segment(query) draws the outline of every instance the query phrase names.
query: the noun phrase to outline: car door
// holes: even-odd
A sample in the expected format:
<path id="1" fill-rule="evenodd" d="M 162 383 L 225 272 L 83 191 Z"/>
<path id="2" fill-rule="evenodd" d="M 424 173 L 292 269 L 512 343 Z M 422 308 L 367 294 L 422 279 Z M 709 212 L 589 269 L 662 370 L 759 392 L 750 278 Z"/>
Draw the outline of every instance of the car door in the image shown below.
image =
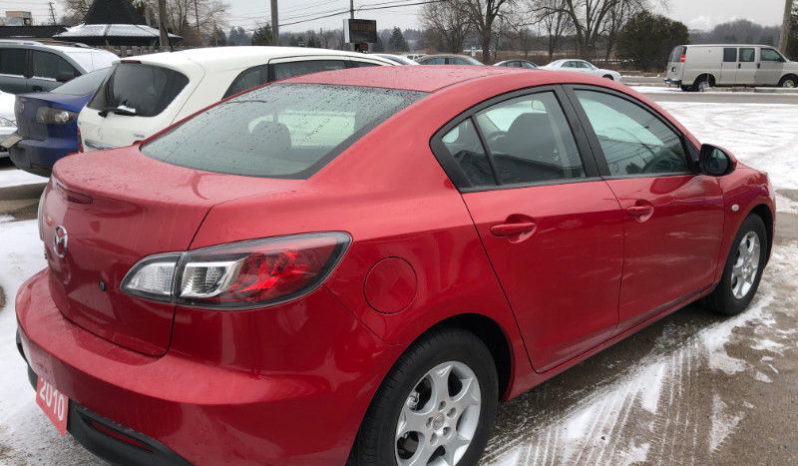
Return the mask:
<path id="1" fill-rule="evenodd" d="M 597 176 L 597 170 L 578 125 L 572 128 L 566 115 L 570 107 L 563 107 L 561 89 L 551 87 L 531 92 L 511 94 L 483 104 L 442 129 L 437 143 L 433 141 L 437 153 L 444 152 L 453 160 L 463 197 L 498 278 L 514 312 L 535 370 L 545 371 L 595 346 L 608 338 L 617 323 L 617 301 L 622 270 L 623 218 L 617 201 L 606 183 Z"/>
<path id="2" fill-rule="evenodd" d="M 32 75 L 29 81 L 29 91 L 34 92 L 46 92 L 51 90 L 66 81 L 80 75 L 80 72 L 74 68 L 71 64 L 61 57 L 53 53 L 36 50 L 31 50 L 31 65 Z"/>
<path id="3" fill-rule="evenodd" d="M 630 96 L 598 88 L 574 86 L 568 87 L 585 118 L 595 153 L 602 155 L 598 159 L 599 169 L 617 198 L 625 214 L 624 271 L 620 294 L 620 330 L 628 328 L 670 307 L 686 301 L 712 285 L 723 231 L 723 195 L 717 179 L 694 172 L 690 158 L 693 153 L 683 135 L 655 111 Z"/>
<path id="4" fill-rule="evenodd" d="M 785 60 L 780 53 L 773 49 L 769 48 L 760 48 L 760 59 L 755 76 L 755 84 L 758 86 L 774 86 L 778 85 L 783 73 Z"/>
<path id="5" fill-rule="evenodd" d="M 27 59 L 28 53 L 27 49 L 21 48 L 0 48 L 0 90 L 14 94 L 24 93 L 28 91 L 28 84 Z"/>
<path id="6" fill-rule="evenodd" d="M 735 84 L 740 85 L 754 85 L 757 66 L 756 48 L 750 47 L 744 47 L 739 49 L 739 57 L 738 68 L 735 77 Z"/>
<path id="7" fill-rule="evenodd" d="M 717 84 L 722 85 L 734 85 L 735 83 L 736 75 L 738 67 L 738 49 L 735 47 L 723 48 L 723 55 L 720 72 L 718 77 Z"/>

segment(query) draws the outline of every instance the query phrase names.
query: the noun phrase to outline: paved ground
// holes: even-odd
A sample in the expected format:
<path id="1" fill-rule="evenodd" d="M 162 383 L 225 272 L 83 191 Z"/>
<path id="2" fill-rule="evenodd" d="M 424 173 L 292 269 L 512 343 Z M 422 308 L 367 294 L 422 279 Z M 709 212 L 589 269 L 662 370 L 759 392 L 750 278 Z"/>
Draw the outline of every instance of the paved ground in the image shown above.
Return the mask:
<path id="1" fill-rule="evenodd" d="M 689 306 L 508 403 L 501 405 L 496 428 L 481 464 L 505 466 L 551 464 L 654 465 L 720 464 L 727 465 L 777 465 L 798 464 L 798 297 L 798 215 L 792 212 L 779 212 L 774 255 L 767 269 L 757 298 L 748 311 L 734 318 L 719 317 L 696 305 Z M 30 420 L 7 437 L 9 444 L 0 441 L 0 464 L 50 464 L 57 458 L 59 464 L 105 464 L 89 455 L 69 437 L 62 440 L 34 405 L 15 418 Z M 0 217 L 11 216 L 16 220 L 35 219 L 37 202 L 44 184 L 37 184 L 0 189 Z M 742 103 L 740 95 L 686 94 L 694 102 Z M 770 98 L 786 99 L 782 96 L 759 95 L 742 96 L 745 103 L 770 103 Z M 798 190 L 780 189 L 782 198 L 798 203 Z M 673 99 L 673 95 L 653 93 L 654 100 Z M 8 162 L 0 159 L 0 170 L 9 170 Z M 0 310 L 5 298 L 0 288 Z M 787 126 L 795 132 L 794 121 Z"/>

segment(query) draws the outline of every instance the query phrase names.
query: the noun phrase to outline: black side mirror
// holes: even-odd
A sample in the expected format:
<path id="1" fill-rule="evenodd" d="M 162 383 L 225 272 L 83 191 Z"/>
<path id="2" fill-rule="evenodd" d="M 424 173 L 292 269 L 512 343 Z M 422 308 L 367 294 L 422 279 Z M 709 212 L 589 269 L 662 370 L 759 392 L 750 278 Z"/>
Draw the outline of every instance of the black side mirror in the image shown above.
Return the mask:
<path id="1" fill-rule="evenodd" d="M 75 73 L 65 72 L 57 75 L 56 80 L 57 81 L 61 83 L 64 83 L 69 81 L 75 78 Z"/>
<path id="2" fill-rule="evenodd" d="M 736 167 L 736 159 L 732 156 L 722 149 L 710 144 L 702 144 L 699 155 L 699 164 L 701 173 L 711 176 L 723 176 L 733 171 Z"/>

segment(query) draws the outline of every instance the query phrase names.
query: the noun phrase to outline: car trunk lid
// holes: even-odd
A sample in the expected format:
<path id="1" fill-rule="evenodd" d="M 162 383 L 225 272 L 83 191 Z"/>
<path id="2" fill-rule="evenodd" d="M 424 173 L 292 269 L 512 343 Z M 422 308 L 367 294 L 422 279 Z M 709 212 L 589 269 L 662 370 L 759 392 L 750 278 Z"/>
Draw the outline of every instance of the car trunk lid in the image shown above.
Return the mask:
<path id="1" fill-rule="evenodd" d="M 63 315 L 77 325 L 97 335 L 127 348 L 151 355 L 162 355 L 167 351 L 170 341 L 174 308 L 173 304 L 153 302 L 122 293 L 120 285 L 127 272 L 141 259 L 154 254 L 186 250 L 209 209 L 216 204 L 284 185 L 284 181 L 216 174 L 166 164 L 140 154 L 135 146 L 125 149 L 73 156 L 57 163 L 43 206 L 43 234 L 50 273 L 50 288 L 53 298 Z"/>

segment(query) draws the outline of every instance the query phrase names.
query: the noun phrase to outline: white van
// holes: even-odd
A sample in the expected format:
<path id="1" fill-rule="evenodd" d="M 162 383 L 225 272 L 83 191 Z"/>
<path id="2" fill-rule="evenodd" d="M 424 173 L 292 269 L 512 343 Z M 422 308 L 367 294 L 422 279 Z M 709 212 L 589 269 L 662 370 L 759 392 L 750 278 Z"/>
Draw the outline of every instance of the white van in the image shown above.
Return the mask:
<path id="1" fill-rule="evenodd" d="M 86 152 L 125 146 L 146 138 L 176 122 L 224 98 L 266 83 L 308 73 L 364 66 L 393 66 L 394 62 L 371 55 L 342 51 L 308 48 L 247 46 L 235 47 L 201 48 L 177 52 L 168 52 L 121 59 L 77 118 L 81 149 Z"/>
<path id="2" fill-rule="evenodd" d="M 665 82 L 680 86 L 685 91 L 702 91 L 709 87 L 720 86 L 775 86 L 791 88 L 798 87 L 798 62 L 789 61 L 773 47 L 761 45 L 743 45 L 721 44 L 719 45 L 681 45 L 674 48 L 670 56 L 666 71 Z"/>

